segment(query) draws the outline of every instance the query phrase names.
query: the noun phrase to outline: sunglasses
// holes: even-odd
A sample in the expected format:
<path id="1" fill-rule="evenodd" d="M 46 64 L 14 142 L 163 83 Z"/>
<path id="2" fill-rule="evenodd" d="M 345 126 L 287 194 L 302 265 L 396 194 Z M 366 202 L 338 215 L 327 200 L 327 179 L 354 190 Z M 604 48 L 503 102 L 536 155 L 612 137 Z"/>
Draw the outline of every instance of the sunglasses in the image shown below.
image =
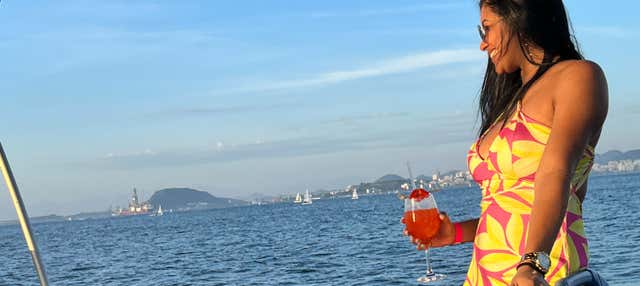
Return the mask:
<path id="1" fill-rule="evenodd" d="M 487 33 L 487 32 L 483 26 L 481 25 L 477 25 L 477 29 L 480 37 L 482 41 L 486 41 Z M 498 19 L 493 21 L 494 23 L 490 25 L 493 25 L 497 23 L 502 21 L 502 19 Z"/>
<path id="2" fill-rule="evenodd" d="M 481 25 L 477 25 L 478 32 L 480 37 L 482 41 L 485 41 L 486 37 L 486 32 L 482 26 Z"/>

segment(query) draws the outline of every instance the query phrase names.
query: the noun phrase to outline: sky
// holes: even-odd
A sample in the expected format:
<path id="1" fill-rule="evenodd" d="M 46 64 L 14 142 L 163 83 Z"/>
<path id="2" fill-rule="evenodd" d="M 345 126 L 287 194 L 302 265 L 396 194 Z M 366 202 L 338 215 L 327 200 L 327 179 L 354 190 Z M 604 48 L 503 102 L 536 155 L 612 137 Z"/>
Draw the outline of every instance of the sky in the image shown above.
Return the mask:
<path id="1" fill-rule="evenodd" d="M 254 193 L 272 195 L 322 189 L 341 189 L 350 184 L 371 181 L 390 173 L 407 177 L 406 162 L 410 160 L 415 174 L 431 174 L 437 170 L 466 169 L 466 152 L 478 131 L 477 98 L 487 58 L 480 50 L 476 27 L 480 15 L 475 0 L 269 1 L 4 1 L 0 2 L 0 137 L 30 216 L 98 211 L 126 205 L 132 189 L 137 188 L 145 200 L 156 190 L 169 187 L 188 187 L 210 192 L 214 196 L 242 198 Z M 636 16 L 640 3 L 631 0 L 608 2 L 589 0 L 566 0 L 566 6 L 583 55 L 601 65 L 609 80 L 610 112 L 596 151 L 640 149 L 640 135 L 633 123 L 640 122 L 640 88 L 635 77 L 640 59 L 640 22 Z M 0 220 L 17 218 L 5 185 L 0 186 Z"/>

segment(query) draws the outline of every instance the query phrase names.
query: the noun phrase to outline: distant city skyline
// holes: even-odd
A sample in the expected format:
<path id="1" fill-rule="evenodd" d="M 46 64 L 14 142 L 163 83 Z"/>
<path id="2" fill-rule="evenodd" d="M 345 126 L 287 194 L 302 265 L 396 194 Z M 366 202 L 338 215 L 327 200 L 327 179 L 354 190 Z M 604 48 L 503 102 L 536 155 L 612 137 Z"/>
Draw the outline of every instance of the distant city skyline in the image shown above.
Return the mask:
<path id="1" fill-rule="evenodd" d="M 0 8 L 0 58 L 0 95 L 2 99 L 1 141 L 8 156 L 30 215 L 67 214 L 105 209 L 110 205 L 125 205 L 133 187 L 148 195 L 153 191 L 169 187 L 188 187 L 210 192 L 214 196 L 238 198 L 252 193 L 277 194 L 307 189 L 331 189 L 393 173 L 407 176 L 405 162 L 411 161 L 415 174 L 430 174 L 436 170 L 466 170 L 466 153 L 477 133 L 477 98 L 487 57 L 480 49 L 476 27 L 479 15 L 475 1 L 439 1 L 421 0 L 348 2 L 342 1 L 301 2 L 292 0 L 223 2 L 217 1 L 74 1 L 54 2 L 1 1 Z M 640 89 L 635 82 L 635 69 L 640 57 L 634 48 L 640 45 L 640 22 L 634 14 L 640 3 L 626 0 L 609 6 L 594 0 L 564 0 L 584 56 L 602 65 L 609 82 L 610 110 L 596 151 L 640 149 L 640 133 L 630 132 L 631 122 L 640 122 Z M 0 219 L 14 219 L 16 215 L 4 183 L 0 189 Z"/>

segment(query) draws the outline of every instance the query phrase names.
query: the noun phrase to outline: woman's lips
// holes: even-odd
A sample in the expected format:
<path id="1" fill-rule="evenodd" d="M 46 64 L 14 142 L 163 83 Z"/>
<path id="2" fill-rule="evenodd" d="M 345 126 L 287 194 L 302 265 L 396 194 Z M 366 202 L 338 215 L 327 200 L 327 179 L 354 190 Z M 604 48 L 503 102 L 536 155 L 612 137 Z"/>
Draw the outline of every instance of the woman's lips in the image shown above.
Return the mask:
<path id="1" fill-rule="evenodd" d="M 497 63 L 497 61 L 499 57 L 499 51 L 496 49 L 495 49 L 491 51 L 489 55 L 491 59 L 495 66 Z"/>

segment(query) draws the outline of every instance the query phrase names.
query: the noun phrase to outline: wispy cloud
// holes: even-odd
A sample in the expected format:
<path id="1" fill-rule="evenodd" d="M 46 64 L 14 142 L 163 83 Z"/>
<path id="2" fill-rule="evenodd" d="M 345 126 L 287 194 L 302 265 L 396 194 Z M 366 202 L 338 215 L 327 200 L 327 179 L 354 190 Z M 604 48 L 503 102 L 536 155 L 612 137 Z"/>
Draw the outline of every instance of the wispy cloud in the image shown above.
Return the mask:
<path id="1" fill-rule="evenodd" d="M 363 114 L 352 116 L 343 116 L 333 120 L 326 121 L 325 123 L 334 124 L 332 123 L 345 124 L 343 125 L 351 124 L 358 121 L 381 120 L 391 118 L 396 118 L 409 116 L 411 114 L 408 112 L 380 112 L 376 113 Z"/>
<path id="2" fill-rule="evenodd" d="M 180 108 L 148 113 L 147 116 L 155 118 L 160 117 L 189 117 L 212 116 L 220 115 L 252 112 L 273 110 L 294 108 L 298 108 L 304 104 L 298 103 L 276 103 L 274 104 L 267 104 L 261 105 L 257 104 L 243 105 L 212 107 L 194 107 Z"/>
<path id="3" fill-rule="evenodd" d="M 122 158 L 131 157 L 150 156 L 154 156 L 158 154 L 150 149 L 146 149 L 144 150 L 139 152 L 127 153 L 110 153 L 106 154 L 103 158 L 105 159 Z"/>
<path id="4" fill-rule="evenodd" d="M 481 64 L 468 64 L 463 66 L 444 70 L 430 75 L 430 78 L 435 79 L 454 79 L 467 78 L 471 76 L 475 76 L 480 79 L 485 72 L 486 66 Z"/>
<path id="5" fill-rule="evenodd" d="M 356 136 L 336 138 L 322 137 L 311 137 L 288 139 L 276 141 L 259 141 L 248 144 L 225 144 L 219 141 L 213 146 L 207 148 L 170 151 L 153 151 L 148 149 L 141 152 L 121 153 L 110 153 L 91 162 L 83 163 L 83 167 L 114 169 L 128 169 L 174 167 L 257 159 L 301 157 L 342 152 L 368 150 L 366 151 L 394 148 L 404 148 L 418 146 L 431 146 L 470 141 L 473 135 L 470 131 L 436 128 L 438 136 L 433 136 L 434 133 L 427 130 L 420 132 L 414 128 L 400 128 L 396 130 Z"/>
<path id="6" fill-rule="evenodd" d="M 398 112 L 394 108 L 394 111 L 383 111 L 354 115 L 344 115 L 310 124 L 306 121 L 304 126 L 295 123 L 284 130 L 295 132 L 301 132 L 307 134 L 311 133 L 316 134 L 323 130 L 327 131 L 326 127 L 333 128 L 347 127 L 352 132 L 356 130 L 359 132 L 366 132 L 377 126 L 379 132 L 390 132 L 394 134 L 389 136 L 402 135 L 400 133 L 408 134 L 417 130 L 424 130 L 425 133 L 442 134 L 452 130 L 456 132 L 469 133 L 473 133 L 473 128 L 475 121 L 475 115 L 469 112 L 464 112 L 457 110 L 447 113 L 439 112 L 435 110 L 415 112 L 405 111 Z M 331 129 L 328 134 L 338 132 L 344 132 L 344 129 Z M 406 127 L 404 126 L 411 126 L 411 130 L 408 129 L 397 134 L 398 130 Z M 391 131 L 387 130 L 390 122 L 394 126 L 398 126 Z M 375 125 L 377 121 L 386 126 Z"/>
<path id="7" fill-rule="evenodd" d="M 252 92 L 258 92 L 282 90 L 335 84 L 343 82 L 363 79 L 388 75 L 411 72 L 425 68 L 463 62 L 480 61 L 484 59 L 484 55 L 475 49 L 454 49 L 450 50 L 445 50 L 419 53 L 401 57 L 389 59 L 372 64 L 371 66 L 358 68 L 327 72 L 300 79 L 276 81 L 268 83 L 252 85 L 252 87 L 240 88 L 211 92 L 215 94 L 241 93 Z"/>
<path id="8" fill-rule="evenodd" d="M 225 36 L 223 32 L 193 30 L 137 31 L 118 28 L 100 27 L 85 27 L 81 28 L 45 30 L 41 32 L 21 34 L 0 39 L 0 47 L 7 49 L 8 54 L 20 56 L 25 47 L 48 47 L 39 51 L 20 64 L 31 74 L 37 74 L 45 76 L 62 73 L 88 67 L 120 65 L 124 62 L 129 63 L 134 62 L 138 58 L 152 57 L 156 59 L 168 53 L 175 53 L 176 49 L 192 48 L 207 44 L 218 46 L 233 44 L 232 40 Z"/>

